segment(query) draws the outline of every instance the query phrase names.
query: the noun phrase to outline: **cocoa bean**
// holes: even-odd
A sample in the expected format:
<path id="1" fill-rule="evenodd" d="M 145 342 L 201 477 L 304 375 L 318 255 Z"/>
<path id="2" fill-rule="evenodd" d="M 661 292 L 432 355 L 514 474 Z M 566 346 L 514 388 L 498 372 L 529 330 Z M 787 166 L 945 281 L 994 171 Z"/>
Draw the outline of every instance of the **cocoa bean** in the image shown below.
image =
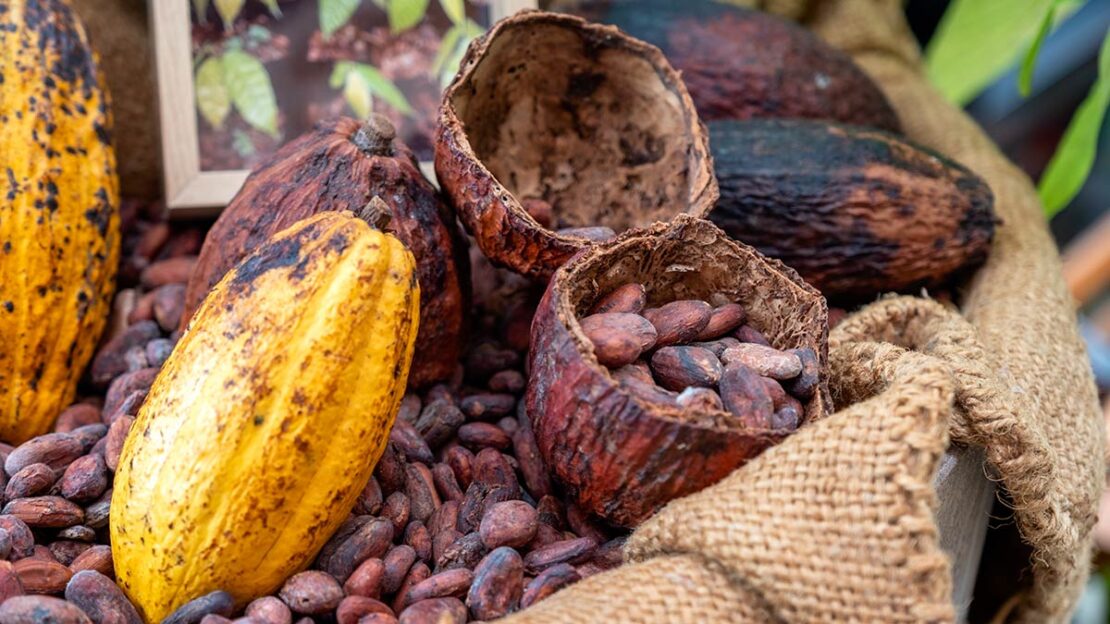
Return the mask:
<path id="1" fill-rule="evenodd" d="M 468 568 L 454 568 L 439 572 L 412 586 L 406 594 L 403 603 L 406 607 L 417 601 L 431 598 L 452 597 L 461 597 L 466 595 L 474 578 L 474 573 Z"/>
<path id="2" fill-rule="evenodd" d="M 562 540 L 532 551 L 525 555 L 524 560 L 526 570 L 531 573 L 536 574 L 553 565 L 560 563 L 580 563 L 586 560 L 592 555 L 598 544 L 594 539 L 587 537 Z"/>
<path id="3" fill-rule="evenodd" d="M 394 492 L 403 490 L 405 477 L 404 463 L 396 446 L 391 443 L 387 444 L 377 465 L 373 476 L 378 480 L 383 494 L 388 495 Z"/>
<path id="4" fill-rule="evenodd" d="M 415 425 L 421 413 L 423 402 L 419 395 L 411 393 L 407 393 L 403 398 L 398 410 L 397 418 L 404 421 Z"/>
<path id="5" fill-rule="evenodd" d="M 385 570 L 383 560 L 379 558 L 372 558 L 363 562 L 348 578 L 343 587 L 346 594 L 363 596 L 373 598 L 379 598 L 382 594 L 382 587 Z"/>
<path id="6" fill-rule="evenodd" d="M 487 385 L 490 390 L 497 393 L 507 393 L 513 395 L 520 395 L 526 386 L 526 378 L 519 371 L 513 370 L 504 370 L 496 373 L 490 378 Z"/>
<path id="7" fill-rule="evenodd" d="M 365 616 L 371 614 L 380 614 L 393 615 L 393 610 L 383 602 L 372 598 L 360 596 L 346 596 L 340 603 L 336 612 L 336 619 L 338 624 L 357 624 Z"/>
<path id="8" fill-rule="evenodd" d="M 73 575 L 64 589 L 65 599 L 76 605 L 90 617 L 94 624 L 144 624 L 142 619 L 135 608 L 115 583 L 105 575 L 91 570 L 84 570 Z"/>
<path id="9" fill-rule="evenodd" d="M 741 305 L 733 303 L 727 303 L 714 308 L 706 325 L 696 338 L 696 340 L 703 341 L 713 340 L 722 337 L 742 325 L 746 319 L 746 311 Z"/>
<path id="10" fill-rule="evenodd" d="M 145 347 L 141 347 L 137 346 L 130 349 L 125 353 L 124 358 L 127 365 L 128 372 L 132 372 L 149 367 L 145 352 Z"/>
<path id="11" fill-rule="evenodd" d="M 438 449 L 453 437 L 458 429 L 466 420 L 464 415 L 451 400 L 436 400 L 428 403 L 420 413 L 414 426 L 429 447 Z"/>
<path id="12" fill-rule="evenodd" d="M 165 259 L 153 263 L 143 269 L 140 275 L 140 282 L 143 287 L 150 290 L 166 284 L 183 283 L 188 282 L 197 260 L 196 256 L 189 255 Z"/>
<path id="13" fill-rule="evenodd" d="M 352 515 L 344 520 L 321 549 L 316 558 L 316 565 L 320 568 L 325 568 L 330 558 L 346 540 L 361 528 L 374 519 L 371 515 Z"/>
<path id="14" fill-rule="evenodd" d="M 335 578 L 324 572 L 313 570 L 308 570 L 294 575 L 285 581 L 279 592 L 278 596 L 289 608 L 298 613 L 308 615 L 321 615 L 336 609 L 344 596 L 342 588 Z"/>
<path id="15" fill-rule="evenodd" d="M 538 501 L 537 506 L 538 521 L 558 530 L 562 530 L 566 526 L 565 515 L 565 505 L 552 495 L 545 495 Z"/>
<path id="16" fill-rule="evenodd" d="M 643 381 L 637 378 L 625 377 L 618 380 L 620 387 L 632 395 L 650 403 L 654 403 L 666 406 L 676 406 L 677 394 L 660 387 L 653 382 Z"/>
<path id="17" fill-rule="evenodd" d="M 96 502 L 88 506 L 85 512 L 85 525 L 93 529 L 99 529 L 107 526 L 110 512 L 110 506 L 112 489 L 108 489 Z"/>
<path id="18" fill-rule="evenodd" d="M 510 547 L 500 547 L 491 551 L 475 568 L 473 581 L 467 595 L 466 603 L 473 618 L 481 620 L 492 620 L 508 614 L 517 609 L 523 590 L 524 563 L 520 555 Z"/>
<path id="19" fill-rule="evenodd" d="M 101 496 L 108 487 L 108 475 L 105 460 L 101 456 L 93 454 L 81 457 L 76 460 L 67 468 L 60 481 L 61 494 L 66 498 L 75 501 L 81 502 L 93 500 Z"/>
<path id="20" fill-rule="evenodd" d="M 95 542 L 97 536 L 95 531 L 89 527 L 84 525 L 76 525 L 62 530 L 58 534 L 59 539 L 66 540 L 71 540 L 89 543 Z"/>
<path id="21" fill-rule="evenodd" d="M 539 198 L 525 198 L 521 200 L 521 205 L 528 214 L 543 228 L 548 229 L 553 225 L 553 212 L 551 204 Z"/>
<path id="22" fill-rule="evenodd" d="M 578 322 L 585 337 L 592 343 L 595 357 L 600 364 L 612 368 L 617 368 L 632 363 L 643 353 L 657 344 L 657 328 L 644 317 L 636 314 L 620 313 L 602 313 L 584 317 Z"/>
<path id="23" fill-rule="evenodd" d="M 76 428 L 69 433 L 82 445 L 83 453 L 89 453 L 93 446 L 107 435 L 108 426 L 100 422 L 96 422 Z"/>
<path id="24" fill-rule="evenodd" d="M 431 576 L 431 570 L 422 562 L 416 562 L 409 570 L 396 594 L 391 605 L 395 612 L 402 611 L 405 599 L 411 588 Z"/>
<path id="25" fill-rule="evenodd" d="M 549 474 L 544 464 L 532 429 L 529 423 L 522 423 L 512 437 L 514 455 L 518 460 L 525 485 L 533 497 L 540 498 L 551 493 L 553 488 Z"/>
<path id="26" fill-rule="evenodd" d="M 10 478 L 27 466 L 34 464 L 44 464 L 54 471 L 60 471 L 84 453 L 81 442 L 69 433 L 49 433 L 31 439 L 17 447 L 7 457 L 4 464 L 5 471 Z"/>
<path id="27" fill-rule="evenodd" d="M 39 544 L 34 545 L 34 551 L 30 558 L 33 558 L 45 561 L 58 562 L 51 551 L 47 546 Z"/>
<path id="28" fill-rule="evenodd" d="M 90 376 L 94 384 L 103 387 L 115 378 L 127 371 L 127 366 L 124 356 L 127 351 L 136 346 L 142 346 L 161 335 L 158 325 L 153 321 L 147 320 L 130 325 L 119 334 L 112 338 L 100 348 L 93 360 L 90 371 Z"/>
<path id="29" fill-rule="evenodd" d="M 396 617 L 390 614 L 380 613 L 371 613 L 360 618 L 357 624 L 398 624 L 398 621 Z M 310 619 L 306 622 L 300 622 L 297 624 L 314 624 Z"/>
<path id="30" fill-rule="evenodd" d="M 568 504 L 566 508 L 566 521 L 571 531 L 578 536 L 592 539 L 598 544 L 604 543 L 607 539 L 606 535 L 592 518 L 584 511 L 576 505 L 572 504 Z"/>
<path id="31" fill-rule="evenodd" d="M 473 473 L 474 481 L 481 483 L 492 489 L 496 487 L 508 490 L 508 499 L 516 498 L 520 495 L 519 483 L 514 469 L 508 460 L 507 456 L 492 448 L 487 448 L 480 451 L 475 458 Z"/>
<path id="32" fill-rule="evenodd" d="M 149 321 L 153 320 L 154 291 L 150 291 L 145 293 L 139 297 L 134 307 L 131 311 L 127 318 L 128 322 L 133 324 L 144 321 Z"/>
<path id="33" fill-rule="evenodd" d="M 519 427 L 518 422 L 514 416 L 504 416 L 496 422 L 496 426 L 511 436 L 516 432 Z M 517 459 L 512 455 L 508 455 L 513 460 Z"/>
<path id="34" fill-rule="evenodd" d="M 589 314 L 610 313 L 624 313 L 639 314 L 646 304 L 646 290 L 642 284 L 628 283 L 615 289 L 597 301 L 590 310 Z"/>
<path id="35" fill-rule="evenodd" d="M 711 387 L 718 383 L 722 370 L 721 363 L 711 351 L 699 347 L 687 346 L 668 346 L 658 349 L 651 357 L 651 367 L 655 378 L 662 387 L 674 391 L 681 391 L 690 386 Z"/>
<path id="36" fill-rule="evenodd" d="M 153 291 L 154 298 L 153 303 L 153 315 L 156 321 L 163 330 L 170 332 L 178 328 L 185 307 L 185 283 L 180 283 L 162 285 Z"/>
<path id="37" fill-rule="evenodd" d="M 718 387 L 725 408 L 740 420 L 744 426 L 756 429 L 764 429 L 770 426 L 770 421 L 774 411 L 772 400 L 758 372 L 742 364 L 727 364 Z"/>
<path id="38" fill-rule="evenodd" d="M 742 343 L 748 343 L 757 344 L 770 347 L 771 345 L 768 339 L 759 331 L 749 325 L 745 324 L 736 329 L 731 335 Z"/>
<path id="39" fill-rule="evenodd" d="M 684 390 L 676 397 L 675 401 L 677 405 L 685 409 L 691 409 L 701 411 L 724 411 L 723 403 L 719 394 L 710 388 L 690 387 Z"/>
<path id="40" fill-rule="evenodd" d="M 25 593 L 13 563 L 5 560 L 0 560 L 0 604 L 13 597 L 22 595 Z"/>
<path id="41" fill-rule="evenodd" d="M 493 420 L 513 413 L 517 402 L 516 397 L 510 394 L 483 393 L 466 396 L 460 403 L 461 410 L 468 417 L 474 419 Z"/>
<path id="42" fill-rule="evenodd" d="M 160 368 L 167 361 L 175 346 L 173 341 L 162 338 L 157 338 L 148 342 L 145 347 L 145 353 L 148 364 L 151 367 Z"/>
<path id="43" fill-rule="evenodd" d="M 539 574 L 525 586 L 521 600 L 521 608 L 525 609 L 549 596 L 562 588 L 578 581 L 581 577 L 574 567 L 565 563 L 559 563 L 551 566 Z"/>
<path id="44" fill-rule="evenodd" d="M 560 235 L 566 237 L 583 238 L 591 241 L 602 242 L 610 240 L 616 237 L 616 232 L 611 228 L 603 226 L 590 226 L 588 227 L 575 227 L 563 228 L 555 231 Z"/>
<path id="45" fill-rule="evenodd" d="M 228 617 L 232 614 L 235 605 L 233 597 L 225 591 L 217 590 L 188 601 L 162 620 L 161 624 L 198 624 L 206 615 L 213 614 Z"/>
<path id="46" fill-rule="evenodd" d="M 132 426 L 135 420 L 133 417 L 124 415 L 117 418 L 111 425 L 105 438 L 106 442 L 105 451 L 105 463 L 108 469 L 115 473 L 118 467 L 124 444 Z"/>
<path id="47" fill-rule="evenodd" d="M 434 536 L 447 529 L 455 529 L 457 526 L 458 512 L 460 502 L 457 500 L 447 500 L 429 519 L 428 528 L 431 534 Z"/>
<path id="48" fill-rule="evenodd" d="M 413 548 L 418 558 L 428 563 L 432 563 L 434 560 L 432 554 L 432 537 L 426 526 L 420 521 L 414 520 L 409 523 L 405 530 L 403 543 Z"/>
<path id="49" fill-rule="evenodd" d="M 159 371 L 155 368 L 145 368 L 125 373 L 114 379 L 108 387 L 102 412 L 102 416 L 112 417 L 133 392 L 140 392 L 144 399 Z"/>
<path id="50" fill-rule="evenodd" d="M 505 369 L 516 368 L 520 362 L 520 354 L 510 349 L 503 349 L 490 342 L 485 342 L 478 345 L 467 354 L 465 368 L 466 378 L 483 385 L 494 373 Z"/>
<path id="51" fill-rule="evenodd" d="M 96 406 L 84 403 L 77 403 L 65 409 L 58 417 L 55 423 L 55 432 L 62 433 L 70 432 L 77 428 L 82 426 L 101 422 L 100 409 Z"/>
<path id="52" fill-rule="evenodd" d="M 231 620 L 230 618 L 215 614 L 207 614 L 201 618 L 199 624 L 236 624 L 238 620 Z M 253 620 L 253 618 L 238 618 L 241 620 Z M 258 624 L 254 621 L 250 621 L 249 623 L 243 623 L 246 624 Z"/>
<path id="53" fill-rule="evenodd" d="M 800 358 L 794 353 L 780 351 L 771 347 L 748 343 L 743 343 L 725 350 L 720 359 L 727 365 L 735 363 L 742 364 L 754 370 L 760 375 L 779 380 L 793 379 L 801 373 L 802 365 Z"/>
<path id="54" fill-rule="evenodd" d="M 106 545 L 92 545 L 91 547 L 80 554 L 69 565 L 71 571 L 75 573 L 87 570 L 95 571 L 107 577 L 114 578 L 114 569 L 110 547 Z"/>
<path id="55" fill-rule="evenodd" d="M 421 522 L 426 521 L 441 503 L 435 488 L 432 472 L 424 464 L 413 463 L 406 466 L 406 478 L 405 491 L 410 503 L 410 518 Z"/>
<path id="56" fill-rule="evenodd" d="M 136 390 L 130 394 L 111 412 L 103 412 L 102 415 L 105 423 L 109 425 L 113 423 L 122 416 L 136 416 L 146 397 L 147 392 L 144 390 Z"/>
<path id="57" fill-rule="evenodd" d="M 454 528 L 447 528 L 437 533 L 433 534 L 433 557 L 436 562 L 441 561 L 444 555 L 457 539 L 461 538 L 463 534 L 458 531 Z"/>
<path id="58" fill-rule="evenodd" d="M 402 535 L 405 527 L 408 523 L 411 511 L 409 498 L 402 492 L 395 492 L 388 496 L 383 504 L 380 516 L 392 522 L 394 529 L 394 537 L 398 537 Z"/>
<path id="59" fill-rule="evenodd" d="M 466 606 L 457 598 L 450 597 L 421 600 L 410 605 L 400 615 L 399 624 L 465 624 L 467 616 Z"/>
<path id="60" fill-rule="evenodd" d="M 20 519 L 29 527 L 44 528 L 63 528 L 82 523 L 84 519 L 84 512 L 82 508 L 63 498 L 55 496 L 40 496 L 13 500 L 4 506 L 2 514 L 14 516 Z"/>
<path id="61" fill-rule="evenodd" d="M 770 428 L 777 430 L 793 431 L 797 429 L 801 420 L 801 413 L 798 409 L 791 405 L 787 405 L 774 413 L 770 421 Z"/>
<path id="62" fill-rule="evenodd" d="M 629 378 L 633 383 L 640 382 L 654 385 L 655 381 L 650 368 L 647 364 L 638 361 L 633 363 L 610 371 L 610 374 L 619 382 Z"/>
<path id="63" fill-rule="evenodd" d="M 709 341 L 691 343 L 691 346 L 701 347 L 710 351 L 719 358 L 724 351 L 728 348 L 742 343 L 738 340 L 730 336 L 726 336 L 715 340 Z"/>
<path id="64" fill-rule="evenodd" d="M 78 606 L 57 598 L 46 596 L 15 596 L 0 604 L 0 622 L 7 624 L 92 624 L 88 617 Z"/>
<path id="65" fill-rule="evenodd" d="M 12 538 L 6 530 L 0 528 L 0 560 L 8 560 L 12 550 Z"/>
<path id="66" fill-rule="evenodd" d="M 49 490 L 56 480 L 55 470 L 40 462 L 26 466 L 10 477 L 4 492 L 4 500 L 9 500 L 39 495 Z"/>
<path id="67" fill-rule="evenodd" d="M 381 509 L 383 502 L 383 494 L 376 478 L 371 476 L 356 502 L 353 513 L 360 514 L 377 514 Z"/>
<path id="68" fill-rule="evenodd" d="M 390 436 L 390 440 L 405 457 L 411 462 L 421 462 L 429 465 L 434 463 L 434 456 L 430 448 L 413 425 L 403 421 L 395 421 Z"/>
<path id="69" fill-rule="evenodd" d="M 170 238 L 171 231 L 169 225 L 165 222 L 160 222 L 153 225 L 144 231 L 135 249 L 135 254 L 148 260 L 153 260 L 158 253 Z"/>
<path id="70" fill-rule="evenodd" d="M 778 381 L 769 377 L 762 377 L 761 380 L 765 386 L 769 395 L 771 398 L 774 409 L 777 410 L 782 407 L 785 403 L 787 396 L 786 392 Z"/>
<path id="71" fill-rule="evenodd" d="M 481 559 L 488 552 L 479 533 L 475 531 L 464 535 L 458 538 L 446 548 L 437 560 L 436 571 L 443 571 L 460 568 L 473 569 Z"/>
<path id="72" fill-rule="evenodd" d="M 481 521 L 479 531 L 484 545 L 491 550 L 507 545 L 516 548 L 524 546 L 535 537 L 538 524 L 538 518 L 536 510 L 526 502 L 513 500 L 496 503 L 488 507 Z"/>
<path id="73" fill-rule="evenodd" d="M 657 333 L 656 346 L 661 347 L 676 344 L 690 342 L 700 335 L 708 323 L 712 313 L 712 308 L 705 301 L 691 300 L 680 300 L 671 302 L 656 308 L 645 309 L 642 314 L 655 328 Z"/>
<path id="74" fill-rule="evenodd" d="M 812 348 L 807 347 L 798 349 L 792 349 L 788 351 L 798 357 L 802 364 L 801 374 L 787 384 L 786 389 L 796 398 L 803 401 L 810 399 L 815 393 L 820 381 L 819 375 L 820 371 L 820 365 L 815 352 Z"/>
<path id="75" fill-rule="evenodd" d="M 10 541 L 10 557 L 12 561 L 31 556 L 34 552 L 35 543 L 33 534 L 29 526 L 19 517 L 12 515 L 0 515 L 0 528 L 8 534 Z"/>
<path id="76" fill-rule="evenodd" d="M 435 488 L 443 501 L 457 501 L 462 499 L 464 495 L 450 466 L 443 463 L 438 463 L 432 469 Z"/>
<path id="77" fill-rule="evenodd" d="M 86 542 L 64 539 L 60 539 L 50 543 L 48 547 L 54 558 L 63 565 L 68 566 L 82 553 L 90 548 L 91 544 Z"/>
<path id="78" fill-rule="evenodd" d="M 381 587 L 383 594 L 390 594 L 398 591 L 417 559 L 416 550 L 410 546 L 402 544 L 391 548 L 383 560 L 383 574 L 381 582 Z"/>
<path id="79" fill-rule="evenodd" d="M 594 553 L 589 562 L 596 565 L 605 570 L 614 568 L 620 565 L 623 561 L 623 550 L 628 538 L 624 535 L 610 540 L 601 544 Z"/>
<path id="80" fill-rule="evenodd" d="M 512 443 L 511 437 L 498 427 L 490 423 L 480 422 L 470 422 L 461 426 L 457 433 L 459 442 L 468 448 L 479 449 L 490 447 L 498 449 L 508 449 Z"/>
<path id="81" fill-rule="evenodd" d="M 63 591 L 72 574 L 68 567 L 56 561 L 41 559 L 34 557 L 29 557 L 13 562 L 14 569 L 25 592 L 33 594 L 57 594 Z"/>
<path id="82" fill-rule="evenodd" d="M 341 544 L 329 558 L 323 568 L 340 582 L 344 582 L 356 568 L 364 561 L 370 558 L 383 556 L 389 548 L 394 535 L 394 524 L 388 519 L 382 518 L 369 521 L 357 530 Z"/>

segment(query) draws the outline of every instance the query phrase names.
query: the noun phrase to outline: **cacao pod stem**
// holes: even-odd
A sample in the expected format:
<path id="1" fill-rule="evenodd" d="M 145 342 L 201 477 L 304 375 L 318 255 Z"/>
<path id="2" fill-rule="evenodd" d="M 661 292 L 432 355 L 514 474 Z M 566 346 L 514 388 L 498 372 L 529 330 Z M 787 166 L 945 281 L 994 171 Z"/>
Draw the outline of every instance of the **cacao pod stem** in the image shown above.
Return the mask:
<path id="1" fill-rule="evenodd" d="M 394 125 L 384 116 L 379 114 L 372 114 L 368 119 L 364 121 L 351 139 L 360 150 L 369 155 L 388 156 L 392 154 L 392 143 L 396 136 Z"/>
<path id="2" fill-rule="evenodd" d="M 366 222 L 379 231 L 386 232 L 392 218 L 391 209 L 379 196 L 375 195 L 362 209 L 359 213 L 359 218 Z"/>

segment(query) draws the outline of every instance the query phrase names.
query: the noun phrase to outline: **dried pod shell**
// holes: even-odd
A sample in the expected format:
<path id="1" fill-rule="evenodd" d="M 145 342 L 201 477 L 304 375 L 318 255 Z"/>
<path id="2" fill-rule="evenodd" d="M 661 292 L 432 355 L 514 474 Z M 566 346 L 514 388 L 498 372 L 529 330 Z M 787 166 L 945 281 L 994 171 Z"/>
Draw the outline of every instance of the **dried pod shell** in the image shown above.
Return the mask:
<path id="1" fill-rule="evenodd" d="M 417 387 L 449 378 L 458 362 L 461 337 L 470 305 L 469 266 L 465 243 L 452 212 L 421 173 L 412 151 L 394 136 L 394 129 L 384 117 L 374 116 L 366 122 L 343 118 L 322 122 L 313 130 L 288 143 L 256 168 L 208 233 L 187 290 L 183 328 L 206 295 L 229 270 L 276 233 L 302 219 L 321 212 L 349 210 L 375 226 L 381 226 L 402 241 L 415 257 L 421 294 L 419 331 L 409 383 Z"/>
<path id="2" fill-rule="evenodd" d="M 618 232 L 664 220 L 680 213 L 704 216 L 718 195 L 705 133 L 681 78 L 656 47 L 632 38 L 613 27 L 591 24 L 572 16 L 526 10 L 499 22 L 471 45 L 452 84 L 446 90 L 440 113 L 435 160 L 438 180 L 485 255 L 495 263 L 542 281 L 576 252 L 595 243 L 584 236 L 557 233 L 556 229 L 603 226 Z M 552 223 L 543 226 L 522 205 L 523 200 L 541 198 L 551 205 Z"/>
<path id="3" fill-rule="evenodd" d="M 695 492 L 713 483 L 784 436 L 784 431 L 745 428 L 739 419 L 725 412 L 652 403 L 633 394 L 598 363 L 577 321 L 602 296 L 626 282 L 644 283 L 651 307 L 682 299 L 704 299 L 717 292 L 744 306 L 752 324 L 760 327 L 778 348 L 812 347 L 823 368 L 827 355 L 827 309 L 824 299 L 792 270 L 731 239 L 709 222 L 681 215 L 673 222 L 627 233 L 572 260 L 555 274 L 537 311 L 532 331 L 531 378 L 525 399 L 542 457 L 581 508 L 624 526 L 634 526 L 671 499 Z M 824 383 L 805 405 L 804 421 L 822 417 L 831 407 L 827 387 Z"/>

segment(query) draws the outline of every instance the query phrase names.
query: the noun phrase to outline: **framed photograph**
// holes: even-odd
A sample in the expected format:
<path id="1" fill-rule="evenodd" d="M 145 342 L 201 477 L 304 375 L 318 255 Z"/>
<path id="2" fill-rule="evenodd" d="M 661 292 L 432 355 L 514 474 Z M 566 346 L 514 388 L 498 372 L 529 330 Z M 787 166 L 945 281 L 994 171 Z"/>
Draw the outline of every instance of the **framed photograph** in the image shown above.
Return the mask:
<path id="1" fill-rule="evenodd" d="M 400 136 L 429 166 L 433 149 L 432 140 L 442 88 L 450 81 L 469 42 L 502 17 L 525 8 L 535 8 L 536 0 L 151 0 L 152 36 L 155 46 L 166 202 L 173 216 L 214 215 L 236 194 L 252 167 L 286 141 L 310 129 L 318 119 L 340 115 L 364 117 L 375 111 L 392 119 Z"/>

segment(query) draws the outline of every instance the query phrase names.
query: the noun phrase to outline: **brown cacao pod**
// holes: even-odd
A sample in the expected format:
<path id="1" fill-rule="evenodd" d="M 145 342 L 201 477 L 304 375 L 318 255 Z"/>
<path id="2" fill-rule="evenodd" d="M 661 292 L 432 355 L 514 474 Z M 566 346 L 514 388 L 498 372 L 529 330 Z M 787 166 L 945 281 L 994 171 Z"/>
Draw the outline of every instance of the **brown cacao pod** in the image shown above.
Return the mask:
<path id="1" fill-rule="evenodd" d="M 403 242 L 416 257 L 421 295 L 419 332 L 409 382 L 417 387 L 448 378 L 456 367 L 470 303 L 469 266 L 466 245 L 451 209 L 442 202 L 434 187 L 425 179 L 411 150 L 395 137 L 394 129 L 384 117 L 374 116 L 364 123 L 346 117 L 319 123 L 315 129 L 286 144 L 254 170 L 242 188 L 209 231 L 188 286 L 182 324 L 183 328 L 212 287 L 235 265 L 273 235 L 300 220 L 321 212 L 348 210 L 371 221 L 381 215 L 365 209 L 376 196 L 388 207 L 390 220 L 385 229 Z"/>
<path id="2" fill-rule="evenodd" d="M 718 197 L 705 132 L 681 79 L 657 48 L 628 36 L 613 27 L 591 24 L 572 16 L 526 10 L 499 22 L 483 37 L 472 43 L 441 105 L 435 158 L 437 178 L 466 226 L 490 261 L 537 280 L 546 280 L 559 265 L 600 237 L 687 213 L 702 217 Z"/>
<path id="3" fill-rule="evenodd" d="M 622 526 L 635 526 L 668 501 L 707 487 L 788 434 L 782 430 L 749 426 L 728 412 L 694 405 L 686 408 L 653 402 L 630 392 L 598 361 L 577 320 L 586 314 L 600 297 L 629 282 L 645 285 L 648 307 L 680 299 L 707 299 L 724 297 L 745 307 L 750 324 L 760 328 L 776 349 L 812 348 L 823 371 L 827 353 L 827 309 L 824 299 L 789 268 L 730 238 L 709 222 L 680 214 L 673 222 L 627 232 L 614 242 L 603 244 L 575 257 L 553 275 L 532 325 L 531 376 L 525 399 L 539 449 L 546 463 L 580 507 Z M 806 403 L 803 423 L 822 417 L 831 409 L 828 389 L 823 377 L 819 388 Z"/>
<path id="4" fill-rule="evenodd" d="M 902 291 L 943 284 L 958 272 L 983 262 L 989 251 L 996 223 L 991 190 L 981 178 L 962 166 L 934 152 L 883 131 L 808 120 L 748 120 L 709 123 L 721 198 L 709 218 L 734 238 L 786 263 L 829 298 L 868 298 L 885 291 Z"/>

